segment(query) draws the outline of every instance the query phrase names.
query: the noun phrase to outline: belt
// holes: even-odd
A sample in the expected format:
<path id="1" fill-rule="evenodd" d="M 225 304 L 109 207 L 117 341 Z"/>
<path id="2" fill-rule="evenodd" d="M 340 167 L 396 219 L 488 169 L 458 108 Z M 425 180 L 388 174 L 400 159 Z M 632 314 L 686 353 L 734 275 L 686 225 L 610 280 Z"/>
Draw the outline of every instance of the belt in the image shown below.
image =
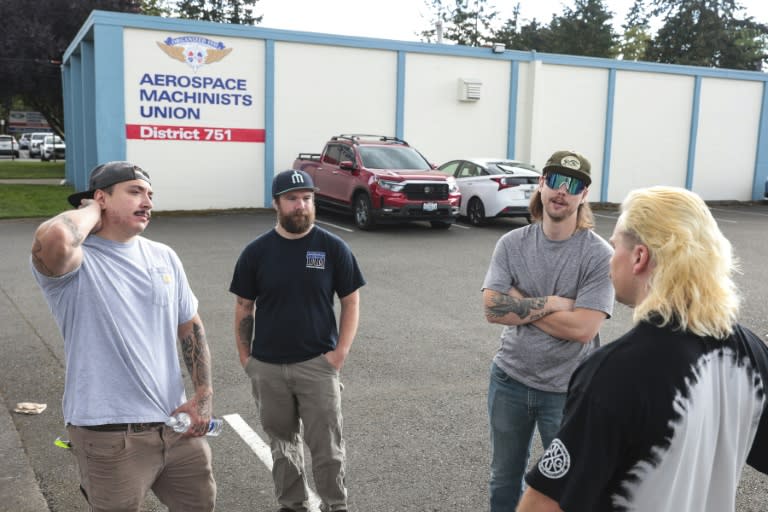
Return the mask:
<path id="1" fill-rule="evenodd" d="M 142 432 L 160 427 L 165 424 L 162 422 L 154 422 L 150 423 L 126 423 L 112 424 L 94 425 L 84 426 L 80 427 L 93 431 L 110 432 L 126 432 L 124 431 L 137 433 Z"/>

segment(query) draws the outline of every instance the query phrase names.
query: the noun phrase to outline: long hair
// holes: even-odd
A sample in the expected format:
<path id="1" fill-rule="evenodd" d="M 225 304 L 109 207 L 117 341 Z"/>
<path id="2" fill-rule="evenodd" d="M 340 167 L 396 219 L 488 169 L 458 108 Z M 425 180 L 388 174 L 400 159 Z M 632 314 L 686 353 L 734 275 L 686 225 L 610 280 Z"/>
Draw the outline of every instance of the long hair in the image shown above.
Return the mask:
<path id="1" fill-rule="evenodd" d="M 660 186 L 631 191 L 622 203 L 618 231 L 648 247 L 653 267 L 647 296 L 634 308 L 634 322 L 660 317 L 664 326 L 669 324 L 697 335 L 723 339 L 731 333 L 738 314 L 740 300 L 732 276 L 738 269 L 730 242 L 722 233 L 703 200 L 693 192 L 681 188 Z"/>
<path id="2" fill-rule="evenodd" d="M 594 217 L 589 203 L 585 201 L 586 202 L 580 204 L 577 211 L 577 230 L 594 228 Z M 541 193 L 539 189 L 536 189 L 529 202 L 529 211 L 532 221 L 540 222 L 543 218 L 543 204 L 541 198 Z"/>

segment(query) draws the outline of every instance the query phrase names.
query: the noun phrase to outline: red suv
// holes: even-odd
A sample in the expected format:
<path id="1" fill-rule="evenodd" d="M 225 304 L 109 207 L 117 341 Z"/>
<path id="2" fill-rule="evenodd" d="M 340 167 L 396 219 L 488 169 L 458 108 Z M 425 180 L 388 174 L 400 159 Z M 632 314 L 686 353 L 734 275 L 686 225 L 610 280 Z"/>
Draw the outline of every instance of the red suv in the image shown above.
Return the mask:
<path id="1" fill-rule="evenodd" d="M 458 215 L 461 197 L 455 179 L 440 172 L 420 153 L 403 140 L 395 137 L 357 134 L 344 134 L 330 138 L 322 153 L 300 153 L 294 164 L 294 168 L 304 170 L 310 174 L 319 190 L 315 195 L 318 206 L 353 212 L 356 225 L 361 229 L 368 230 L 374 228 L 377 223 L 411 221 L 429 221 L 434 229 L 449 228 L 455 221 Z"/>

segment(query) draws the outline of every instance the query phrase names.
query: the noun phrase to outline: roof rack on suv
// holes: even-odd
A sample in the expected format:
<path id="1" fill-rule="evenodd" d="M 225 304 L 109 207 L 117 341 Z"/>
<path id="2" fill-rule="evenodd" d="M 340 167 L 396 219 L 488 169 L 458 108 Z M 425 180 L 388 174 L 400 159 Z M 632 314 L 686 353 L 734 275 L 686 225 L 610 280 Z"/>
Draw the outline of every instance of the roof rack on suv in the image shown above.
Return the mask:
<path id="1" fill-rule="evenodd" d="M 340 135 L 332 137 L 332 140 L 346 139 L 351 141 L 355 144 L 359 143 L 363 138 L 371 139 L 375 139 L 384 142 L 393 142 L 405 145 L 409 145 L 407 142 L 397 137 L 377 135 L 371 134 L 340 134 Z"/>

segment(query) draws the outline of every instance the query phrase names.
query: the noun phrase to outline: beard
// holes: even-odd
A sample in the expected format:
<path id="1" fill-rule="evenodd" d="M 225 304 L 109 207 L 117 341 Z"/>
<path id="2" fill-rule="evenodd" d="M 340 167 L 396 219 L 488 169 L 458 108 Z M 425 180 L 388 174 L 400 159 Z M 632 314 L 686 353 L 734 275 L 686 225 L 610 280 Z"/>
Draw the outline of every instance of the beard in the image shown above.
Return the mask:
<path id="1" fill-rule="evenodd" d="M 315 217 L 314 212 L 310 211 L 298 211 L 288 214 L 283 214 L 282 212 L 278 212 L 278 222 L 287 232 L 295 234 L 301 234 L 307 232 L 314 223 Z"/>

